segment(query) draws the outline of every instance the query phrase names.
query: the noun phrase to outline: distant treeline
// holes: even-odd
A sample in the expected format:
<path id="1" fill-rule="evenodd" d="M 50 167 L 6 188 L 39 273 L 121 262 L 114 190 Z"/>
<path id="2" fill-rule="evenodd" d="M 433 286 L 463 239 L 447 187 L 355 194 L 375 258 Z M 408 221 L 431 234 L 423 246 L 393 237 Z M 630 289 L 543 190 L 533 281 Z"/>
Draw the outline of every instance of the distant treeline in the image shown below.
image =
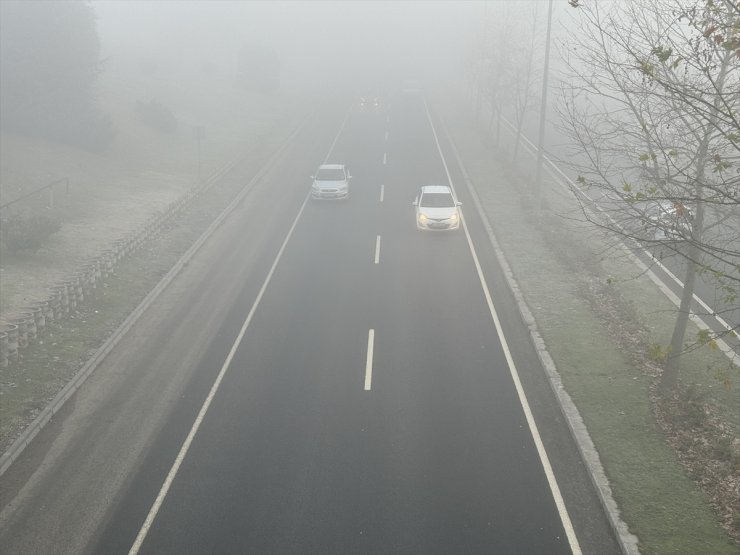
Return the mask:
<path id="1" fill-rule="evenodd" d="M 93 149 L 105 148 L 112 141 L 114 133 L 110 120 L 100 113 L 96 105 L 95 83 L 100 71 L 100 45 L 93 8 L 86 2 L 61 0 L 50 2 L 36 2 L 1 0 L 0 5 L 0 126 L 2 130 L 51 139 Z"/>
<path id="2" fill-rule="evenodd" d="M 239 53 L 237 69 L 237 82 L 246 89 L 269 94 L 273 94 L 279 89 L 280 81 L 280 63 L 278 55 L 273 49 L 257 44 L 249 44 L 242 47 Z"/>

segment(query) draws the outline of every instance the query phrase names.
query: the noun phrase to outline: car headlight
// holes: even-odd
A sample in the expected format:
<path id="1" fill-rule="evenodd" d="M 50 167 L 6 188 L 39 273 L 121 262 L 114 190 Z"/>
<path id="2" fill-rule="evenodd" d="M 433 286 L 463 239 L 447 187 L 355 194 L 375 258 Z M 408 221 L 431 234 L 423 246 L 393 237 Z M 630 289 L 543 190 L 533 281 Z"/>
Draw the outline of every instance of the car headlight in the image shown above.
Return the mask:
<path id="1" fill-rule="evenodd" d="M 450 221 L 455 222 L 457 221 L 459 217 L 457 213 L 453 213 L 450 217 Z"/>
<path id="2" fill-rule="evenodd" d="M 419 222 L 424 223 L 428 220 L 427 216 L 423 213 L 419 215 Z"/>

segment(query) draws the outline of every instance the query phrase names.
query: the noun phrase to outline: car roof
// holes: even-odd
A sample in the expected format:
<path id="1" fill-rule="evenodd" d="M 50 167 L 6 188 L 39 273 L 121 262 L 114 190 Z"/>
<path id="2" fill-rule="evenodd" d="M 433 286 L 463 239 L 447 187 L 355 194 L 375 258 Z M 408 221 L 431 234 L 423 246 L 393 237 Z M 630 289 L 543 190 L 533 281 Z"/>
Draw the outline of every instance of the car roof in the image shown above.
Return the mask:
<path id="1" fill-rule="evenodd" d="M 452 193 L 452 189 L 448 186 L 438 185 L 430 185 L 426 186 L 421 186 L 421 193 Z"/>
<path id="2" fill-rule="evenodd" d="M 324 164 L 319 166 L 319 169 L 343 169 L 345 165 L 341 164 Z"/>

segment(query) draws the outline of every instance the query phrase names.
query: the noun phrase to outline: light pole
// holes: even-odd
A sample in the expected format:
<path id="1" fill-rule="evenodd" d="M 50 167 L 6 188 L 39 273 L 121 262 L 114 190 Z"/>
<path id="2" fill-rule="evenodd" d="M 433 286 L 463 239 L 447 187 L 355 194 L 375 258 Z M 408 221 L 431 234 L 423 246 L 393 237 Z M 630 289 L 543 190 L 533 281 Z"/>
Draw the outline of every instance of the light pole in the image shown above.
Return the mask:
<path id="1" fill-rule="evenodd" d="M 202 142 L 205 137 L 205 128 L 201 125 L 193 126 L 193 130 L 196 141 L 197 149 L 197 158 L 198 168 L 197 173 L 198 185 L 202 184 L 202 169 L 201 158 Z"/>
<path id="2" fill-rule="evenodd" d="M 542 208 L 542 180 L 544 157 L 544 143 L 546 119 L 548 84 L 549 59 L 553 0 L 549 0 L 548 11 L 548 17 L 543 78 L 540 113 L 539 130 L 538 147 L 536 171 L 535 185 L 538 210 Z"/>

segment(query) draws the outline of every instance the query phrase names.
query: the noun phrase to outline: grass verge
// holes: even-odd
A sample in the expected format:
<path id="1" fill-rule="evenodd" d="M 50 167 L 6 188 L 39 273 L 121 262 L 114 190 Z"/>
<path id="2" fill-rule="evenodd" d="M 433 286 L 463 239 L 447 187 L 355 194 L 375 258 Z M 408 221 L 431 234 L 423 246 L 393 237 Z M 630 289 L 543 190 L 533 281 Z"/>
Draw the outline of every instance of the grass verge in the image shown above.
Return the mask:
<path id="1" fill-rule="evenodd" d="M 572 207 L 565 206 L 566 196 L 548 195 L 551 211 L 541 216 L 533 211 L 526 178 L 511 168 L 469 121 L 469 115 L 448 104 L 446 122 L 484 205 L 492 225 L 568 391 L 582 415 L 597 448 L 624 520 L 638 538 L 643 554 L 738 553 L 738 545 L 719 524 L 733 518 L 720 512 L 733 513 L 733 491 L 720 503 L 682 463 L 684 457 L 665 434 L 656 415 L 653 388 L 656 368 L 644 354 L 651 343 L 667 343 L 675 308 L 644 275 L 620 253 L 609 248 L 608 240 L 570 218 Z M 681 381 L 701 390 L 704 410 L 720 418 L 731 442 L 737 434 L 740 385 L 727 391 L 713 376 L 712 369 L 726 365 L 722 355 L 705 347 L 685 356 Z M 726 477 L 737 476 L 729 460 Z"/>
<path id="2" fill-rule="evenodd" d="M 119 262 L 113 275 L 98 285 L 93 295 L 88 295 L 72 315 L 60 323 L 53 322 L 34 344 L 21 351 L 21 360 L 0 371 L 0 452 L 4 452 L 26 427 L 66 384 L 91 356 L 120 325 L 229 203 L 243 186 L 244 180 L 228 179 L 221 185 L 211 189 L 186 210 L 159 235 L 130 256 Z M 252 161 L 255 172 L 270 153 L 268 148 Z M 270 143 L 281 140 L 282 135 L 278 134 Z"/>

